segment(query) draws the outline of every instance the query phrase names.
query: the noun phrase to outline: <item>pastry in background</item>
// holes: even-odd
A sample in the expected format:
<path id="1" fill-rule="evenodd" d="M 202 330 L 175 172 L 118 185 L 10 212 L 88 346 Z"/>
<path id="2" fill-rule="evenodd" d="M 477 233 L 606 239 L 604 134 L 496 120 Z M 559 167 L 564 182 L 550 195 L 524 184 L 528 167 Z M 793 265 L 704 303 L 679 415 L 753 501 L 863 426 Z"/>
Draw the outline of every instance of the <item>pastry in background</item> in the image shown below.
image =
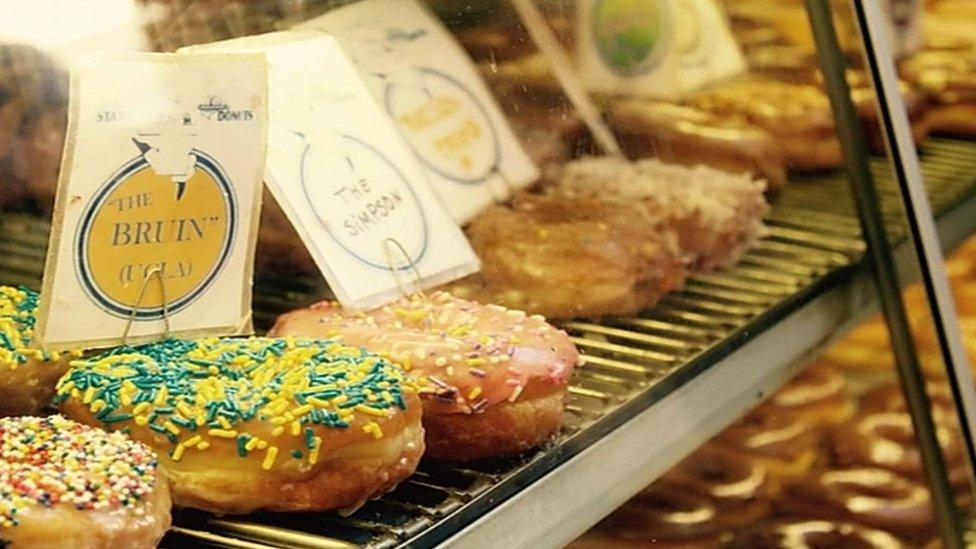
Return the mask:
<path id="1" fill-rule="evenodd" d="M 875 549 L 903 549 L 907 547 L 904 542 L 886 531 L 867 527 L 856 523 L 820 520 L 788 520 L 780 519 L 758 525 L 738 533 L 733 541 L 728 545 L 728 549 L 784 549 L 817 548 Z"/>
<path id="2" fill-rule="evenodd" d="M 40 51 L 25 45 L 0 44 L 0 209 L 23 205 L 28 199 L 35 198 L 41 207 L 49 209 L 52 204 L 58 176 L 67 117 L 66 113 L 68 75 L 53 60 Z"/>
<path id="3" fill-rule="evenodd" d="M 819 170 L 839 167 L 842 161 L 842 153 L 836 133 L 830 102 L 825 93 L 816 86 L 783 82 L 759 77 L 746 77 L 723 82 L 691 95 L 687 100 L 688 104 L 719 116 L 739 115 L 770 133 L 782 148 L 786 164 L 790 167 L 800 170 Z"/>
<path id="4" fill-rule="evenodd" d="M 901 76 L 912 85 L 928 95 L 933 104 L 927 116 L 931 133 L 960 137 L 976 137 L 976 50 L 971 49 L 962 51 L 922 51 L 902 61 L 899 66 Z"/>
<path id="5" fill-rule="evenodd" d="M 688 272 L 677 248 L 676 236 L 660 213 L 651 214 L 635 204 L 625 206 L 593 196 L 580 197 L 521 193 L 507 204 L 490 206 L 468 225 L 466 233 L 483 266 L 480 272 L 442 287 L 458 297 L 483 303 L 494 303 L 552 318 L 593 317 L 614 314 L 633 314 L 654 304 L 669 292 L 681 288 Z"/>
<path id="6" fill-rule="evenodd" d="M 769 192 L 776 192 L 786 184 L 786 168 L 781 148 L 771 134 L 741 117 L 730 117 L 708 112 L 691 106 L 662 101 L 638 99 L 611 100 L 606 109 L 606 117 L 622 148 L 631 159 L 656 158 L 665 162 L 687 165 L 706 165 L 736 174 L 746 173 L 767 181 Z"/>
<path id="7" fill-rule="evenodd" d="M 928 490 L 924 485 L 900 476 L 886 469 L 866 467 L 832 469 L 815 473 L 787 489 L 777 507 L 781 514 L 801 518 L 851 522 L 888 531 L 917 544 L 929 540 L 936 532 L 935 518 Z"/>

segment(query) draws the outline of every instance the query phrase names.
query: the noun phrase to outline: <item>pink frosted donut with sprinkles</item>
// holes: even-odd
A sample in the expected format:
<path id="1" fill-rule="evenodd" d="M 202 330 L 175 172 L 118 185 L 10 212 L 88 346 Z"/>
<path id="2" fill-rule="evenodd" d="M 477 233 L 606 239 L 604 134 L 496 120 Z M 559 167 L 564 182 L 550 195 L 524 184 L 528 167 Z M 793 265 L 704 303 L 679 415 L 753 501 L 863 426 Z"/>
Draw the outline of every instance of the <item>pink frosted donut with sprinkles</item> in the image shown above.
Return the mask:
<path id="1" fill-rule="evenodd" d="M 0 546 L 12 548 L 51 549 L 155 548 L 171 524 L 169 488 L 157 470 L 157 457 L 150 448 L 119 433 L 109 433 L 57 416 L 44 417 L 15 417 L 0 419 Z"/>
<path id="2" fill-rule="evenodd" d="M 424 404 L 423 421 L 426 432 L 427 457 L 462 461 L 514 454 L 539 445 L 552 436 L 562 424 L 568 381 L 581 356 L 566 333 L 548 324 L 543 317 L 494 305 L 485 305 L 457 298 L 445 292 L 436 292 L 427 297 L 415 296 L 369 312 L 351 312 L 334 302 L 323 302 L 281 316 L 269 334 L 277 336 L 329 337 L 350 345 L 363 347 L 403 366 L 412 377 L 427 381 L 421 395 Z"/>

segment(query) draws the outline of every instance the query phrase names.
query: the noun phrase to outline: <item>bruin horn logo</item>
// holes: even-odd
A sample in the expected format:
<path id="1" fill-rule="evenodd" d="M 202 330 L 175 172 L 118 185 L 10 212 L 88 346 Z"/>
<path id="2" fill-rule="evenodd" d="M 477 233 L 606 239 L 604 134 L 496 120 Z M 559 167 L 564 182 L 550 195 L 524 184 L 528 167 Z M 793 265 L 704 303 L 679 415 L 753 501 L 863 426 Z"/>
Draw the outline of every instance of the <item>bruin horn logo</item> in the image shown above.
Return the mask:
<path id="1" fill-rule="evenodd" d="M 231 106 L 218 96 L 209 96 L 206 100 L 197 105 L 197 108 L 204 117 L 209 120 L 215 120 L 220 122 L 229 121 L 249 121 L 254 119 L 253 111 L 247 109 L 235 110 L 231 108 Z"/>
<path id="2" fill-rule="evenodd" d="M 176 182 L 172 176 L 158 173 L 147 159 L 147 148 L 139 147 L 140 154 L 123 165 L 103 183 L 86 205 L 74 239 L 76 274 L 83 289 L 97 307 L 118 317 L 152 320 L 161 318 L 164 312 L 163 293 L 153 284 L 140 302 L 139 295 L 148 274 L 157 268 L 161 272 L 169 314 L 176 314 L 191 304 L 211 286 L 230 258 L 238 223 L 238 202 L 234 188 L 226 172 L 215 158 L 198 149 L 191 149 L 187 156 L 189 164 L 185 179 Z M 174 193 L 174 181 L 179 186 Z"/>

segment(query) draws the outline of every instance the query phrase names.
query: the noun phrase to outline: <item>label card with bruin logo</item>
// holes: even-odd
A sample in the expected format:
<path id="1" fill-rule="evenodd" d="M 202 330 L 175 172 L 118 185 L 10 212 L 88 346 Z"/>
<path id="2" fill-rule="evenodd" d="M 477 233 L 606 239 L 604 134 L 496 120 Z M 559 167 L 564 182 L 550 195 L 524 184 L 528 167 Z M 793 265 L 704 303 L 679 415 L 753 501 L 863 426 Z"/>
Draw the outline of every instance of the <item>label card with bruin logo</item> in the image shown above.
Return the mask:
<path id="1" fill-rule="evenodd" d="M 598 92 L 656 97 L 674 97 L 680 94 L 679 61 L 675 44 L 675 10 L 672 0 L 577 0 L 577 63 L 581 77 L 590 89 Z"/>
<path id="2" fill-rule="evenodd" d="M 79 65 L 72 73 L 68 128 L 38 320 L 38 337 L 43 347 L 51 349 L 118 345 L 128 328 L 128 343 L 160 337 L 168 323 L 171 336 L 196 336 L 250 332 L 251 275 L 265 152 L 267 105 L 267 67 L 259 55 L 128 54 L 104 57 Z"/>
<path id="3" fill-rule="evenodd" d="M 423 166 L 435 190 L 457 223 L 466 222 L 492 201 L 507 198 L 512 190 L 526 186 L 538 178 L 538 169 L 527 156 L 471 61 L 438 20 L 414 0 L 364 0 L 331 11 L 320 17 L 301 24 L 295 29 L 324 31 L 333 34 L 361 72 L 374 96 L 397 125 Z"/>
<path id="4" fill-rule="evenodd" d="M 363 309 L 383 305 L 416 288 L 417 276 L 423 289 L 476 272 L 480 264 L 464 236 L 433 192 L 416 157 L 402 140 L 394 124 L 378 106 L 357 71 L 333 37 L 317 32 L 279 32 L 189 48 L 185 51 L 262 52 L 269 62 L 270 106 L 266 183 L 295 227 L 336 295 L 346 308 Z"/>

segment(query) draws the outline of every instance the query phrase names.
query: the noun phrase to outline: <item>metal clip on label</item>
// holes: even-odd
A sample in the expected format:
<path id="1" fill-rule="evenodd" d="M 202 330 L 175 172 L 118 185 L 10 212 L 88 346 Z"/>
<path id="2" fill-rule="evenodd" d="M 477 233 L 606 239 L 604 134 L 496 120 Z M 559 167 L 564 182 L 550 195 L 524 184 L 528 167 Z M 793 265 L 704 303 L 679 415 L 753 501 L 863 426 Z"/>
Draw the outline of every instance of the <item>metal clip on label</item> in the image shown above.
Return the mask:
<path id="1" fill-rule="evenodd" d="M 151 278 L 155 275 L 159 279 L 162 301 L 162 307 L 164 326 L 163 340 L 169 339 L 170 329 L 168 302 L 165 283 L 162 273 L 162 268 L 157 266 L 147 272 L 140 290 L 136 303 L 129 316 L 124 330 L 122 336 L 122 346 L 127 345 L 128 336 L 137 314 L 137 312 L 143 301 L 148 284 Z"/>
<path id="2" fill-rule="evenodd" d="M 422 278 L 416 264 L 410 257 L 406 250 L 400 242 L 393 238 L 387 238 L 383 240 L 383 247 L 389 269 L 393 275 L 401 292 L 404 296 L 409 298 L 413 295 L 418 295 L 426 300 L 427 295 L 423 292 L 421 282 Z M 411 270 L 414 276 L 414 282 L 416 289 L 414 293 L 409 292 L 401 279 L 400 272 L 408 268 Z M 397 250 L 406 261 L 406 266 L 402 267 L 397 267 L 391 250 L 391 246 Z"/>

